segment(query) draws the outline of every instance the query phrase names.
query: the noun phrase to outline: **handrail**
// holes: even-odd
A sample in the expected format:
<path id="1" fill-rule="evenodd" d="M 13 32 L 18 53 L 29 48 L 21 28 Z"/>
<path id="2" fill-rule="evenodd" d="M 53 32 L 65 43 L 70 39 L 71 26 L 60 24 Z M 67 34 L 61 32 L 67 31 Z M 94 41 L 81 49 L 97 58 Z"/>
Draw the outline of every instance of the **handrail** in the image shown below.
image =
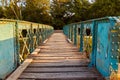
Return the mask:
<path id="1" fill-rule="evenodd" d="M 36 23 L 25 21 L 16 20 L 8 19 L 0 19 L 0 62 L 1 60 L 0 65 L 0 72 L 4 72 L 2 73 L 0 73 L 0 79 L 2 78 L 4 79 L 6 75 L 8 75 L 10 73 L 26 59 L 29 54 L 30 54 L 39 46 L 53 33 L 54 28 L 51 26 L 43 24 Z M 5 63 L 2 63 L 3 62 Z"/>
<path id="2" fill-rule="evenodd" d="M 64 33 L 74 44 L 75 45 L 79 47 L 81 52 L 83 52 L 83 54 L 87 54 L 86 55 L 90 60 L 90 66 L 92 66 L 96 67 L 99 72 L 105 77 L 107 78 L 111 76 L 113 72 L 116 72 L 117 75 L 118 71 L 118 65 L 120 61 L 119 59 L 120 57 L 120 47 L 118 43 L 120 43 L 120 26 L 119 21 L 120 23 L 120 17 L 118 17 L 112 16 L 114 17 L 109 16 L 111 17 L 106 17 L 102 18 L 87 20 L 88 21 L 83 21 L 75 23 L 68 24 L 63 27 L 63 31 Z"/>

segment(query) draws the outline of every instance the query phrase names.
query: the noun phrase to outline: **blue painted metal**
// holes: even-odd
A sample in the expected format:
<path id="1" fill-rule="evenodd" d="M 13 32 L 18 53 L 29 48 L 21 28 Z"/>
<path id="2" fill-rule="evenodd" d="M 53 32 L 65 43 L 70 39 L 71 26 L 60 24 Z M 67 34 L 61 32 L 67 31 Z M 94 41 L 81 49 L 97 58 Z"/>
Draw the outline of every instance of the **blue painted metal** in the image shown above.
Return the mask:
<path id="1" fill-rule="evenodd" d="M 1 21 L 0 24 L 1 25 L 0 28 L 0 33 L 1 31 L 0 36 L 0 79 L 3 78 L 7 77 L 6 76 L 6 74 L 8 74 L 15 69 L 17 64 L 16 65 L 17 55 L 16 57 L 17 52 L 15 47 L 15 43 L 14 43 L 16 39 L 15 40 L 16 37 L 14 33 L 15 29 L 15 23 L 11 22 L 5 22 Z"/>
<path id="2" fill-rule="evenodd" d="M 97 69 L 104 77 L 109 78 L 111 77 L 109 76 L 112 76 L 113 71 L 116 75 L 117 74 L 119 61 L 120 55 L 119 56 L 120 52 L 120 19 L 119 19 L 120 17 L 105 17 L 103 18 L 95 19 L 81 22 L 77 23 L 73 23 L 68 25 L 63 28 L 63 30 L 67 32 L 64 33 L 68 36 L 68 34 L 71 34 L 71 36 L 76 34 L 75 33 L 73 34 L 72 33 L 70 29 L 69 28 L 69 27 L 73 27 L 75 25 L 80 25 L 80 50 L 81 52 L 85 52 L 86 49 L 87 51 L 87 47 L 85 47 L 86 43 L 86 40 L 91 41 L 86 37 L 90 37 L 87 35 L 86 35 L 85 31 L 88 27 L 89 28 L 91 29 L 91 33 L 90 36 L 92 39 L 92 51 L 89 51 L 90 55 L 90 65 L 88 66 L 93 66 L 97 68 Z M 74 41 L 76 37 L 77 36 L 74 36 Z M 70 38 L 72 37 L 67 37 Z"/>
<path id="3" fill-rule="evenodd" d="M 74 29 L 74 34 L 73 32 L 74 36 L 74 45 L 76 45 L 77 41 L 77 37 L 76 39 L 77 35 L 77 25 L 75 25 L 73 29 Z"/>
<path id="4" fill-rule="evenodd" d="M 40 41 L 40 37 L 44 35 L 44 37 L 42 37 L 43 41 L 42 42 L 53 33 L 53 27 L 51 26 L 40 24 L 24 21 L 12 20 L 6 19 L 8 20 L 4 19 L 0 19 L 0 80 L 5 78 L 8 75 L 20 65 L 20 63 L 22 63 L 27 56 L 28 55 L 41 43 L 39 43 Z M 40 29 L 42 30 L 41 32 L 38 30 Z M 42 35 L 40 34 L 41 33 L 42 33 Z"/>
<path id="5" fill-rule="evenodd" d="M 97 44 L 96 45 L 97 41 L 97 37 L 96 39 L 97 35 L 97 29 L 98 31 L 97 27 L 98 23 L 97 22 L 93 20 L 92 25 L 93 23 L 93 37 L 92 42 L 93 40 L 92 46 L 93 44 L 92 49 L 92 54 L 90 55 L 90 59 L 91 61 L 90 66 L 96 66 L 96 56 Z"/>
<path id="6" fill-rule="evenodd" d="M 83 23 L 81 23 L 80 32 L 80 52 L 84 51 L 83 50 L 83 25 L 84 27 Z"/>

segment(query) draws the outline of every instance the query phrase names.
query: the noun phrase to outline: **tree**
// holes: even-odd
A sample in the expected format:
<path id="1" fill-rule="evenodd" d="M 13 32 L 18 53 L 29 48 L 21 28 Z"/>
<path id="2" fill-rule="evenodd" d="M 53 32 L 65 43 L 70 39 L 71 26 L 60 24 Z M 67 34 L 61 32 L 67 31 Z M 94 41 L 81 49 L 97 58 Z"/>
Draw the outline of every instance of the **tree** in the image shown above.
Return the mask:
<path id="1" fill-rule="evenodd" d="M 70 18 L 72 18 L 70 17 L 74 14 L 71 12 L 71 8 L 72 9 L 70 5 L 71 5 L 71 4 L 70 0 L 62 0 L 64 1 L 58 0 L 53 0 L 53 2 L 51 4 L 51 12 L 53 23 L 54 28 L 57 29 L 62 29 L 63 25 L 64 25 L 68 23 L 69 23 L 70 20 L 68 19 Z"/>
<path id="2" fill-rule="evenodd" d="M 3 16 L 1 17 L 6 18 L 18 19 L 22 19 L 21 10 L 20 6 L 21 7 L 22 6 L 18 5 L 19 2 L 19 4 L 23 1 L 19 0 L 1 0 L 2 6 L 2 8 Z"/>
<path id="3" fill-rule="evenodd" d="M 96 0 L 91 6 L 91 8 L 89 10 L 90 14 L 89 15 L 90 20 L 92 18 L 98 18 L 108 16 L 119 16 L 120 12 L 119 10 L 120 8 L 119 4 L 120 6 L 120 0 Z"/>
<path id="4" fill-rule="evenodd" d="M 83 21 L 87 19 L 87 16 L 85 15 L 89 14 L 87 12 L 90 6 L 90 2 L 89 4 L 88 0 L 74 0 L 72 5 L 73 11 L 75 14 L 73 17 L 76 22 Z"/>
<path id="5" fill-rule="evenodd" d="M 50 4 L 49 0 L 26 0 L 26 3 L 24 8 L 23 9 L 23 15 L 24 13 L 23 18 L 25 20 L 34 22 L 43 23 L 50 24 L 50 20 L 51 18 L 49 10 L 50 12 Z"/>
<path id="6" fill-rule="evenodd" d="M 88 10 L 88 8 L 90 4 L 88 1 L 84 0 L 69 0 L 65 1 L 67 0 L 63 1 L 53 0 L 53 3 L 51 5 L 51 12 L 53 19 L 53 26 L 55 26 L 55 29 L 62 29 L 63 25 L 75 22 L 79 22 L 83 20 L 86 20 L 87 19 L 85 15 Z"/>

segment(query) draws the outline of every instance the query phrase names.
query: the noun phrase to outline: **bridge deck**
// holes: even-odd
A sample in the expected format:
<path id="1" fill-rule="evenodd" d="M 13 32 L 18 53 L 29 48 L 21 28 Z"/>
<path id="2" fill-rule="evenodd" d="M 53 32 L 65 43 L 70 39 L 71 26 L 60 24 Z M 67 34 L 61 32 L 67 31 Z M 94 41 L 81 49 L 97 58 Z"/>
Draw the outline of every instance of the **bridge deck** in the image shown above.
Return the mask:
<path id="1" fill-rule="evenodd" d="M 64 34 L 62 33 L 54 33 L 49 39 L 46 44 L 44 44 L 40 47 L 41 49 L 40 53 L 36 55 L 33 55 L 31 56 L 33 59 L 32 63 L 28 66 L 20 76 L 18 79 L 19 80 L 41 80 L 39 79 L 44 80 L 65 80 L 63 79 L 68 80 L 102 80 L 102 79 L 101 75 L 97 72 L 95 68 L 89 68 L 87 67 L 89 62 L 89 60 L 83 55 L 79 52 L 78 48 L 73 45 L 68 43 Z"/>

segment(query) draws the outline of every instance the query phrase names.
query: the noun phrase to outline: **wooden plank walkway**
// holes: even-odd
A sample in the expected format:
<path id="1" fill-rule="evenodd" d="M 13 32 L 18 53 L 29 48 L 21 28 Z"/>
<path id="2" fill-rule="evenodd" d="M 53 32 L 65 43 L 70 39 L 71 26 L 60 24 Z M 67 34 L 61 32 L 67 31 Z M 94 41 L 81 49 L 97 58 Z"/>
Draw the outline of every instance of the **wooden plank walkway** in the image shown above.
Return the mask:
<path id="1" fill-rule="evenodd" d="M 32 63 L 27 67 L 18 79 L 19 80 L 103 80 L 102 76 L 97 72 L 95 68 L 87 68 L 89 61 L 85 56 L 80 53 L 78 48 L 71 44 L 67 42 L 65 35 L 62 33 L 54 33 L 49 39 L 46 44 L 44 44 L 40 47 L 41 49 L 40 53 L 35 55 L 30 56 L 34 59 L 33 60 Z"/>

